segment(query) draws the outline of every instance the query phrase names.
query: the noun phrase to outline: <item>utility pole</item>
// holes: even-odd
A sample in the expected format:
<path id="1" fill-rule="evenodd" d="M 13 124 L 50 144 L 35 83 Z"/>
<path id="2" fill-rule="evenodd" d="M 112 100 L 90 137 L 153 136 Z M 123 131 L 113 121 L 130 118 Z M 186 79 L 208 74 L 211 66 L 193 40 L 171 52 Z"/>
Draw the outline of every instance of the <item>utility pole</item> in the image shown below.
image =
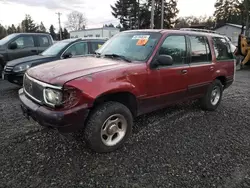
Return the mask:
<path id="1" fill-rule="evenodd" d="M 60 40 L 62 40 L 62 34 L 61 27 L 61 23 L 60 16 L 63 14 L 59 12 L 55 14 L 59 15 L 58 16 L 59 26 Z"/>
<path id="2" fill-rule="evenodd" d="M 151 25 L 150 26 L 152 30 L 154 27 L 154 14 L 155 4 L 155 0 L 152 0 L 151 11 Z"/>
<path id="3" fill-rule="evenodd" d="M 161 29 L 165 28 L 164 27 L 164 0 L 162 0 L 162 4 L 161 15 Z"/>

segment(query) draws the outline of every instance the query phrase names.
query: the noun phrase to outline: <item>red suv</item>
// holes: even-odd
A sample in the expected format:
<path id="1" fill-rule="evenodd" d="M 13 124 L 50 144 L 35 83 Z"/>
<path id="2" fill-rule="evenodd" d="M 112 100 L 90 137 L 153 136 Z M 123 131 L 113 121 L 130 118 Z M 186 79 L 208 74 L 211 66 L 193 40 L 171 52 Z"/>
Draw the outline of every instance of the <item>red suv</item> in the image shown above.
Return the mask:
<path id="1" fill-rule="evenodd" d="M 23 88 L 18 92 L 22 104 L 21 106 L 25 116 L 30 117 L 43 126 L 52 127 L 64 132 L 70 132 L 80 128 L 84 128 L 85 138 L 90 148 L 97 152 L 109 152 L 118 148 L 129 138 L 133 125 L 133 118 L 178 102 L 194 99 L 200 99 L 202 110 L 215 110 L 221 102 L 223 91 L 233 83 L 235 72 L 235 61 L 228 42 L 223 36 L 217 34 L 200 32 L 171 30 L 133 30 L 119 33 L 103 45 L 93 57 L 74 58 L 37 66 L 28 70 L 25 75 Z"/>

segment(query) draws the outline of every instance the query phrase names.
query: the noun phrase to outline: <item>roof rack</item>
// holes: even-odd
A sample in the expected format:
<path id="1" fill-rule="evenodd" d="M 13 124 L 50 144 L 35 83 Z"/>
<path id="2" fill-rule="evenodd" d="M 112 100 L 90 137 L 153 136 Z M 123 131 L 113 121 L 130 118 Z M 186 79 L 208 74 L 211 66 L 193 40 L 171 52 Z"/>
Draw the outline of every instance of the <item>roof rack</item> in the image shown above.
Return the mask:
<path id="1" fill-rule="evenodd" d="M 202 32 L 211 33 L 220 34 L 218 32 L 211 30 L 203 29 L 189 28 L 180 28 L 180 30 L 187 31 L 191 31 Z"/>
<path id="2" fill-rule="evenodd" d="M 81 37 L 77 39 L 84 39 L 82 40 L 87 39 L 95 39 L 106 40 L 110 38 L 107 37 Z"/>

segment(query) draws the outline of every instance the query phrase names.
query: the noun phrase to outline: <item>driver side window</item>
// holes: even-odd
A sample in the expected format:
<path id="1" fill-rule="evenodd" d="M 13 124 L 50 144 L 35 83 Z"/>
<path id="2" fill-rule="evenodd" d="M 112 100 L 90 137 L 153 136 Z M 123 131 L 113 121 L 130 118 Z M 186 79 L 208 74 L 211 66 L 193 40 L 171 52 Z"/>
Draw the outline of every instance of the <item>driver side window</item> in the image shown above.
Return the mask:
<path id="1" fill-rule="evenodd" d="M 168 55 L 172 57 L 173 59 L 173 64 L 176 65 L 183 64 L 185 63 L 186 51 L 186 43 L 185 36 L 179 36 L 175 35 L 177 36 L 168 36 L 165 40 L 160 48 L 159 53 L 159 55 Z"/>
<path id="2" fill-rule="evenodd" d="M 88 54 L 88 46 L 86 42 L 79 42 L 74 44 L 66 50 L 65 54 L 68 53 L 70 53 L 73 57 L 75 56 L 79 56 Z"/>
<path id="3" fill-rule="evenodd" d="M 13 42 L 17 44 L 17 48 L 20 49 L 31 47 L 32 47 L 36 46 L 34 45 L 34 41 L 32 36 L 23 36 L 18 38 L 14 41 Z"/>

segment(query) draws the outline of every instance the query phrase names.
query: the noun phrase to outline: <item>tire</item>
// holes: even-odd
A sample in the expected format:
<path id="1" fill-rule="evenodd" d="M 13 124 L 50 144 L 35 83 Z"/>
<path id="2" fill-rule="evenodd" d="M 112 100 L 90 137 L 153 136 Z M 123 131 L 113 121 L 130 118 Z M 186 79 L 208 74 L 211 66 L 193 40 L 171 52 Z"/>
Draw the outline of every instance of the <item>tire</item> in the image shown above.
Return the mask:
<path id="1" fill-rule="evenodd" d="M 129 137 L 132 131 L 133 123 L 133 118 L 132 114 L 128 108 L 122 104 L 117 102 L 106 102 L 96 107 L 91 113 L 87 121 L 86 126 L 84 132 L 85 139 L 87 144 L 92 150 L 96 152 L 101 153 L 111 152 L 121 147 L 124 143 Z"/>
<path id="2" fill-rule="evenodd" d="M 223 90 L 223 86 L 220 80 L 216 79 L 209 87 L 205 95 L 201 100 L 201 106 L 203 110 L 213 111 L 216 110 L 220 103 L 222 99 Z M 217 91 L 216 93 L 214 92 Z"/>

